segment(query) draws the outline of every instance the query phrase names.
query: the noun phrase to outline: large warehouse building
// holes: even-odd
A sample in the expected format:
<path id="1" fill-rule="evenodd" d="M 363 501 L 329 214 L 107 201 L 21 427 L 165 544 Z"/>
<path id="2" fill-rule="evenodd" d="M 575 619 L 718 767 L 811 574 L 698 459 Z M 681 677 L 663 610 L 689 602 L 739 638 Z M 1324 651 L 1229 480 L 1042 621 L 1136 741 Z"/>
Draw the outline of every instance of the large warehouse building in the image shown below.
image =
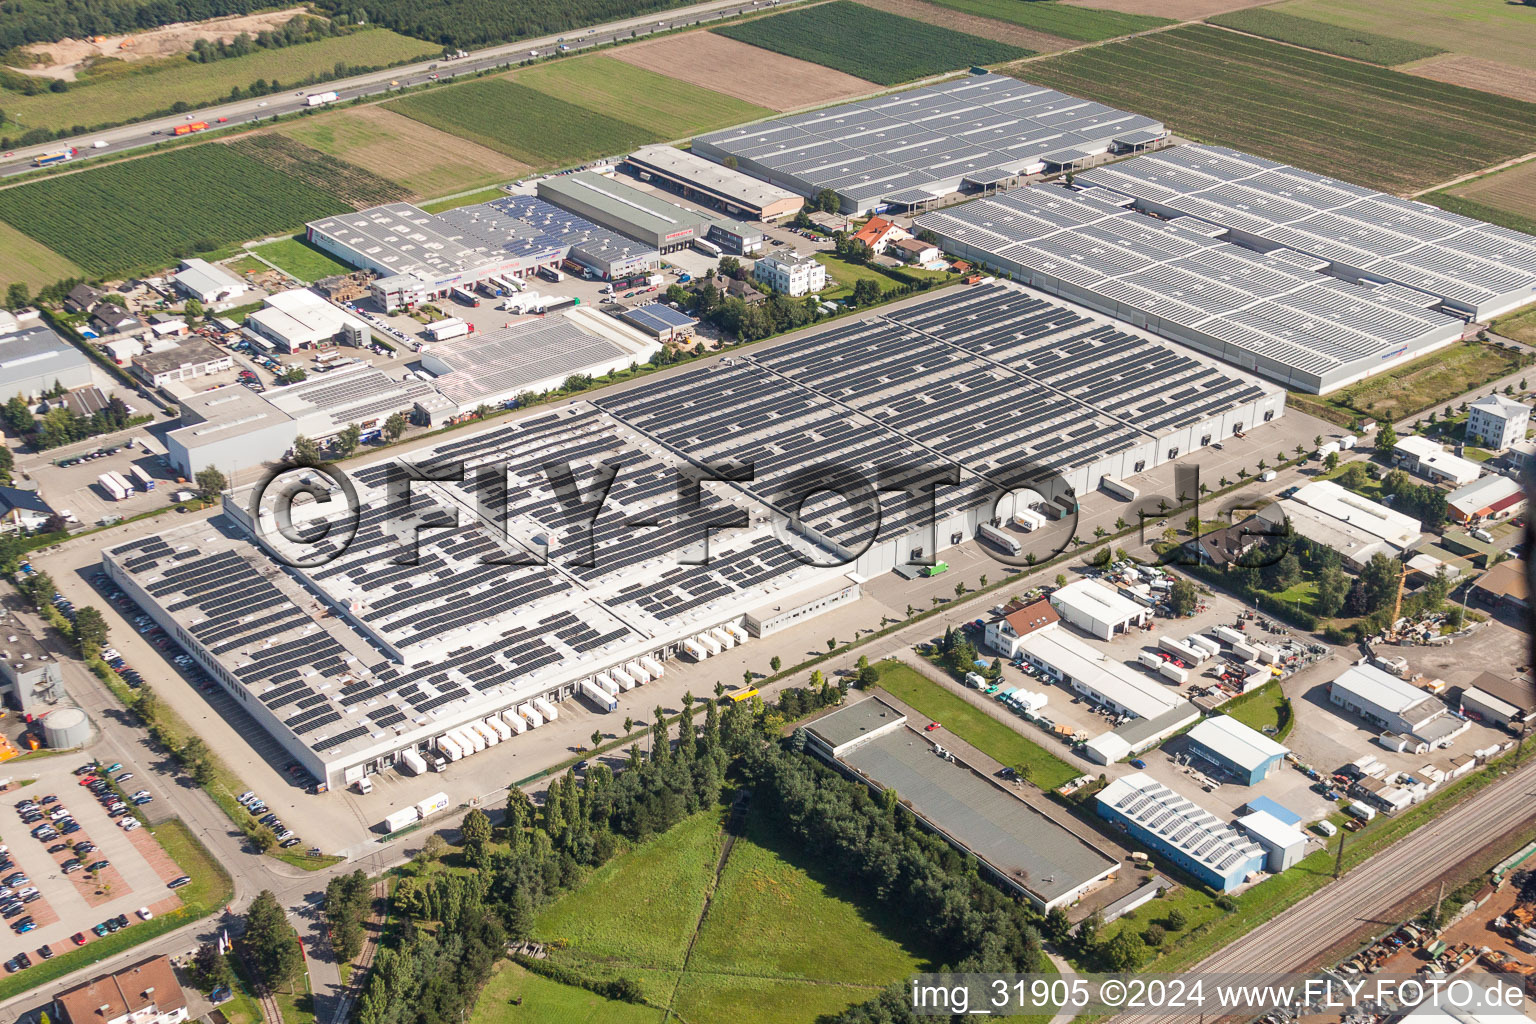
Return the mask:
<path id="1" fill-rule="evenodd" d="M 1241 244 L 1223 228 L 1190 216 L 1167 219 L 1132 209 L 1133 200 L 1101 188 L 1070 188 L 1057 184 L 1025 188 L 920 216 L 916 227 L 934 232 L 947 252 L 969 259 L 1049 294 L 1064 297 L 1311 394 L 1328 392 L 1456 341 L 1465 323 L 1437 309 L 1434 296 L 1393 285 L 1373 286 L 1331 276 L 1329 261 L 1270 244 L 1263 253 Z M 1143 156 L 1115 165 L 1123 168 L 1162 157 Z"/>
<path id="2" fill-rule="evenodd" d="M 404 750 L 427 750 L 453 730 L 541 698 L 557 702 L 599 678 L 632 683 L 680 651 L 706 656 L 745 637 L 767 608 L 803 611 L 802 620 L 850 600 L 845 573 L 867 578 L 963 541 L 994 514 L 1010 515 L 1019 458 L 1030 461 L 1033 484 L 1090 486 L 1099 472 L 1130 476 L 1127 452 L 1139 448 L 1148 468 L 1166 458 L 1168 438 L 1256 423 L 1254 407 L 1284 396 L 1159 343 L 1119 333 L 1073 310 L 1002 285 L 950 290 L 877 316 L 787 338 L 720 363 L 638 382 L 619 392 L 521 416 L 482 432 L 451 435 L 417 459 L 424 465 L 510 461 L 506 512 L 482 526 L 477 482 L 431 484 L 433 499 L 459 508 L 461 528 L 424 531 L 418 564 L 381 566 L 389 516 L 385 465 L 356 472 L 366 512 L 359 538 L 343 557 L 312 570 L 278 574 L 260 546 L 197 524 L 108 550 L 107 570 L 245 706 L 293 757 L 334 786 L 391 765 Z M 622 464 L 596 529 L 595 565 L 572 564 L 567 552 L 586 552 L 584 525 L 570 521 L 544 475 L 544 465 L 561 459 Z M 878 471 L 893 466 L 933 467 L 953 463 L 961 484 L 938 486 L 931 502 L 905 489 L 881 491 L 877 508 L 828 493 L 827 484 L 888 479 Z M 678 503 L 676 466 L 728 460 L 752 462 L 753 480 L 706 491 L 699 510 Z M 712 535 L 709 565 L 682 565 L 678 555 L 697 546 L 693 515 L 718 522 L 728 508 L 744 509 L 752 526 Z M 487 564 L 484 556 L 535 546 L 553 540 L 550 566 Z M 1169 377 L 1202 381 L 1203 401 L 1169 403 Z M 233 497 L 225 513 L 253 533 L 242 495 Z M 1020 331 L 1021 318 L 1051 325 L 1031 336 Z"/>
<path id="3" fill-rule="evenodd" d="M 635 150 L 626 160 L 630 170 L 639 178 L 676 191 L 685 198 L 705 201 L 729 216 L 766 221 L 772 221 L 793 215 L 803 207 L 804 199 L 798 194 L 763 181 L 687 151 L 664 145 L 652 145 Z"/>
<path id="4" fill-rule="evenodd" d="M 810 199 L 828 188 L 839 196 L 845 213 L 921 208 L 962 189 L 989 190 L 1016 184 L 1026 175 L 1075 168 L 1109 152 L 1135 151 L 1160 143 L 1168 134 L 1161 122 L 997 74 L 983 73 L 927 87 L 729 129 L 694 138 L 692 151 L 720 163 L 731 159 L 737 167 Z"/>
<path id="5" fill-rule="evenodd" d="M 1112 780 L 1096 797 L 1098 815 L 1123 828 L 1128 834 L 1220 893 L 1230 891 L 1242 885 L 1250 875 L 1265 870 L 1268 859 L 1264 848 L 1212 814 L 1144 773 L 1137 772 Z"/>
<path id="6" fill-rule="evenodd" d="M 453 287 L 468 288 L 497 276 L 522 280 L 545 268 L 556 269 L 569 258 L 604 278 L 618 278 L 657 269 L 661 257 L 655 248 L 625 237 L 534 196 L 511 196 L 432 215 L 408 203 L 394 203 L 310 222 L 305 229 L 310 242 L 348 264 L 382 275 L 370 286 L 377 301 L 387 309 L 409 308 L 430 299 L 446 297 Z"/>
<path id="7" fill-rule="evenodd" d="M 1041 911 L 1071 905 L 1087 891 L 1114 876 L 1119 866 L 1116 859 L 974 768 L 939 755 L 931 739 L 906 726 L 905 716 L 876 697 L 867 697 L 820 718 L 807 727 L 808 748 L 877 792 L 892 788 L 919 820 L 959 849 L 976 857 L 984 873 L 1007 891 L 1019 893 Z"/>
<path id="8" fill-rule="evenodd" d="M 604 227 L 609 228 L 666 254 L 687 247 L 696 241 L 708 241 L 739 255 L 753 252 L 762 247 L 764 235 L 761 230 L 675 205 L 656 195 L 636 188 L 614 178 L 588 171 L 542 178 L 537 187 L 540 198 Z"/>
<path id="9" fill-rule="evenodd" d="M 1386 286 L 1409 303 L 1428 308 L 1438 304 L 1462 316 L 1481 321 L 1536 300 L 1536 237 L 1227 148 L 1193 144 L 1083 173 L 1077 182 L 1098 186 L 1132 200 L 1138 210 L 1164 217 L 1199 221 L 1226 232 L 1234 241 L 1253 248 L 1304 254 L 1326 264 L 1327 272 L 1342 279 Z"/>

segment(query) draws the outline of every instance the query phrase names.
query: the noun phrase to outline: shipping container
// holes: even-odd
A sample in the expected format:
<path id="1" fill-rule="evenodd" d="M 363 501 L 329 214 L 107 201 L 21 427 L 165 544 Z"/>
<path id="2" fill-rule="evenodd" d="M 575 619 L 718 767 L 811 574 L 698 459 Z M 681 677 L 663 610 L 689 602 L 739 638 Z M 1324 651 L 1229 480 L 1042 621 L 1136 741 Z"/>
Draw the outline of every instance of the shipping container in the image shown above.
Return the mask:
<path id="1" fill-rule="evenodd" d="M 579 692 L 603 712 L 611 712 L 617 709 L 617 702 L 614 697 L 590 681 L 584 680 L 579 684 Z"/>
<path id="2" fill-rule="evenodd" d="M 1011 555 L 1016 556 L 1022 552 L 1022 545 L 1017 539 L 1007 532 L 989 524 L 982 524 L 979 529 L 980 536 Z"/>
<path id="3" fill-rule="evenodd" d="M 415 808 L 421 819 L 425 819 L 436 813 L 447 809 L 450 804 L 448 794 L 439 792 L 417 803 Z"/>
<path id="4" fill-rule="evenodd" d="M 557 720 L 559 716 L 558 710 L 553 703 L 543 697 L 533 699 L 532 703 L 534 707 L 546 721 L 552 722 Z"/>

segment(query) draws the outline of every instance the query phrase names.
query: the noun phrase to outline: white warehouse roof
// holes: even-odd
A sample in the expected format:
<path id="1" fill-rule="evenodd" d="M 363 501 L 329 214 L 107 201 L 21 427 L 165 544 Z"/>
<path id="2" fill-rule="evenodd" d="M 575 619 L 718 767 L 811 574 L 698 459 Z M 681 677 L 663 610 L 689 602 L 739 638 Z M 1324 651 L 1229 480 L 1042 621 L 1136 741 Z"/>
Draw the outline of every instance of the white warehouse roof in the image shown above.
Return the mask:
<path id="1" fill-rule="evenodd" d="M 1287 748 L 1227 715 L 1220 715 L 1200 721 L 1187 735 L 1189 740 L 1197 742 L 1238 766 L 1251 770 L 1259 768 L 1274 757 L 1282 757 L 1288 752 Z"/>

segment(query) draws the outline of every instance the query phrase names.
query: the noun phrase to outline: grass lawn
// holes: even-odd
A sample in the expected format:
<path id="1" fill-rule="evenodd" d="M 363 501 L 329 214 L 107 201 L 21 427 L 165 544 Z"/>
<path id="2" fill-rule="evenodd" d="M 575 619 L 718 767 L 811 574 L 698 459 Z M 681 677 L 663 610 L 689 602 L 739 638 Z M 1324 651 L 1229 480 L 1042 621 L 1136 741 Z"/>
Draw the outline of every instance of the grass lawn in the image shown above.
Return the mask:
<path id="1" fill-rule="evenodd" d="M 498 966 L 480 996 L 468 1024 L 502 1024 L 513 1019 L 564 1024 L 660 1024 L 665 1012 L 656 1008 L 609 1000 L 583 989 L 559 984 L 529 972 L 516 964 L 505 962 Z M 520 1000 L 520 1004 L 512 1008 L 512 1000 Z"/>
<path id="2" fill-rule="evenodd" d="M 83 271 L 70 260 L 6 223 L 0 222 L 0 280 L 0 295 L 12 283 L 23 283 L 34 291 L 52 283 L 69 278 L 84 276 Z"/>
<path id="3" fill-rule="evenodd" d="M 885 86 L 960 70 L 973 65 L 989 65 L 1030 56 L 1031 50 L 930 24 L 845 0 L 835 1 L 727 25 L 711 30 L 721 35 L 787 56 L 826 66 Z"/>
<path id="4" fill-rule="evenodd" d="M 30 97 L 9 91 L 5 95 L 6 133 L 37 127 L 57 129 L 131 120 L 169 109 L 175 101 L 186 101 L 193 109 L 228 98 L 232 85 L 248 86 L 258 78 L 291 82 L 313 75 L 331 75 L 336 64 L 383 66 L 402 61 L 427 59 L 442 48 L 380 28 L 201 65 L 179 57 L 163 61 L 123 62 L 75 84 L 65 93 L 44 92 Z"/>
<path id="5" fill-rule="evenodd" d="M 289 238 L 255 247 L 252 251 L 291 275 L 307 284 L 331 275 L 348 273 L 352 269 L 299 237 Z"/>
<path id="6" fill-rule="evenodd" d="M 515 82 L 564 101 L 639 126 L 663 138 L 672 139 L 775 115 L 775 111 L 602 55 L 593 55 L 544 63 L 509 75 Z"/>
<path id="7" fill-rule="evenodd" d="M 1006 766 L 1026 766 L 1030 782 L 1044 789 L 1054 789 L 1084 773 L 1057 757 L 1045 748 L 1027 739 L 1008 725 L 991 717 L 931 679 L 900 662 L 886 661 L 876 665 L 880 673 L 880 685 L 901 700 Z"/>
<path id="8" fill-rule="evenodd" d="M 1158 118 L 1177 134 L 1242 150 L 1394 193 L 1418 190 L 1529 152 L 1536 105 L 1204 25 L 1191 25 L 1043 58 L 1009 69 L 1024 80 Z"/>
<path id="9" fill-rule="evenodd" d="M 1243 724 L 1280 742 L 1289 732 L 1294 722 L 1294 716 L 1287 716 L 1285 726 L 1281 730 L 1281 721 L 1284 704 L 1284 697 L 1280 684 L 1277 679 L 1250 693 L 1244 694 L 1222 705 L 1220 710 Z M 1274 732 L 1265 733 L 1266 728 L 1274 729 Z"/>
<path id="10" fill-rule="evenodd" d="M 656 839 L 614 859 L 593 873 L 580 887 L 538 912 L 532 934 L 542 941 L 565 940 L 570 948 L 555 954 L 562 960 L 622 960 L 654 968 L 680 969 L 715 871 L 721 839 L 721 814 L 706 811 L 682 823 Z"/>
<path id="11" fill-rule="evenodd" d="M 1323 397 L 1292 392 L 1287 399 L 1303 411 L 1343 426 L 1349 426 L 1361 419 L 1395 420 L 1442 406 L 1449 399 L 1513 372 L 1524 365 L 1519 355 L 1497 347 L 1473 342 L 1456 344 Z M 1536 322 L 1532 322 L 1532 333 L 1536 336 Z"/>
<path id="12" fill-rule="evenodd" d="M 938 5 L 968 14 L 997 19 L 1063 38 L 1080 41 L 1099 41 L 1151 29 L 1173 23 L 1168 18 L 1075 6 L 1059 2 L 1006 0 L 929 0 Z"/>
<path id="13" fill-rule="evenodd" d="M 581 162 L 600 156 L 614 154 L 660 139 L 658 134 L 606 112 L 594 111 L 500 76 L 431 89 L 386 104 L 391 110 L 502 153 L 534 168 L 551 169 Z"/>
<path id="14" fill-rule="evenodd" d="M 465 206 L 487 202 L 496 199 L 505 197 L 507 193 L 497 186 L 455 197 L 434 202 L 421 204 L 421 208 L 427 213 L 437 213 Z"/>

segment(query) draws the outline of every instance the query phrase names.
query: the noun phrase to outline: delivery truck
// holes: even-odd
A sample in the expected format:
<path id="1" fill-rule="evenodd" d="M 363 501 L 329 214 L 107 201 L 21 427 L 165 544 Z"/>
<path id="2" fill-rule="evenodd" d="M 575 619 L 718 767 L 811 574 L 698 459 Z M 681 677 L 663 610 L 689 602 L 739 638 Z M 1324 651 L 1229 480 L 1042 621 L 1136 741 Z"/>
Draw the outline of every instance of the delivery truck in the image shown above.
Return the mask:
<path id="1" fill-rule="evenodd" d="M 980 536 L 1011 555 L 1016 556 L 1022 552 L 1022 546 L 1018 540 L 1006 531 L 989 524 L 982 524 L 979 529 Z"/>
<path id="2" fill-rule="evenodd" d="M 338 93 L 334 91 L 327 91 L 320 93 L 314 94 L 306 98 L 306 105 L 312 108 L 336 101 L 338 98 Z"/>
<path id="3" fill-rule="evenodd" d="M 617 708 L 617 701 L 615 697 L 589 680 L 583 680 L 579 685 L 579 692 L 603 712 L 614 712 Z"/>

